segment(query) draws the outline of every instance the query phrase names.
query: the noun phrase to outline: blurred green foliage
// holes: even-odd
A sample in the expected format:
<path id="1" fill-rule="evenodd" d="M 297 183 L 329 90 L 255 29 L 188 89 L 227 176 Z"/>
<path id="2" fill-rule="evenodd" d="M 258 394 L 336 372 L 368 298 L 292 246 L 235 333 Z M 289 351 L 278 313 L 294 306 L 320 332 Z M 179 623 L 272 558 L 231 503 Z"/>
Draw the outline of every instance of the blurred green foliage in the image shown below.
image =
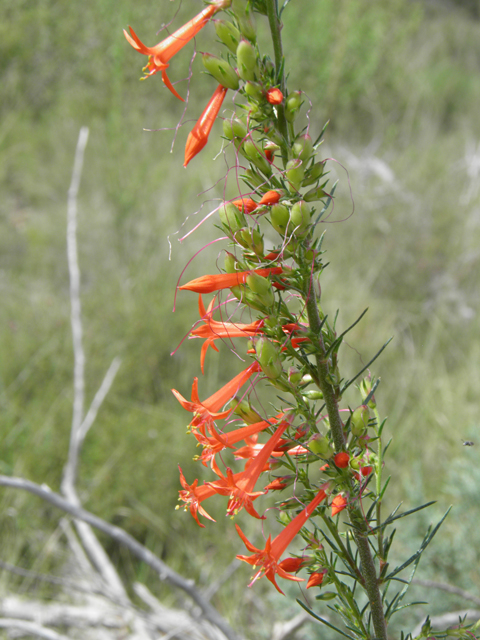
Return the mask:
<path id="1" fill-rule="evenodd" d="M 130 23 L 146 45 L 157 41 L 156 31 L 174 18 L 174 29 L 203 5 L 198 1 L 150 3 L 104 0 L 62 3 L 51 0 L 0 2 L 0 192 L 0 413 L 2 424 L 1 470 L 58 488 L 67 449 L 72 406 L 72 358 L 65 239 L 66 199 L 79 127 L 91 128 L 79 199 L 79 242 L 88 398 L 92 399 L 113 357 L 121 355 L 122 367 L 83 449 L 79 484 L 87 508 L 124 527 L 177 569 L 208 585 L 227 567 L 239 544 L 231 526 L 224 521 L 221 504 L 210 508 L 218 522 L 201 535 L 189 516 L 175 511 L 179 462 L 190 480 L 202 471 L 190 461 L 196 452 L 184 431 L 189 418 L 170 395 L 171 386 L 188 396 L 193 376 L 199 374 L 199 343 L 186 341 L 174 357 L 170 356 L 197 317 L 195 296 L 183 291 L 175 315 L 171 315 L 175 285 L 186 262 L 213 236 L 211 219 L 180 245 L 176 239 L 209 211 L 208 206 L 184 223 L 202 205 L 204 192 L 224 174 L 223 161 L 209 162 L 221 148 L 213 132 L 209 146 L 185 171 L 181 170 L 186 135 L 215 86 L 195 58 L 186 115 L 172 153 L 170 148 L 183 108 L 156 77 L 138 83 L 144 61 L 123 38 L 122 29 Z M 347 327 L 367 305 L 370 314 L 353 332 L 343 352 L 343 375 L 354 373 L 393 334 L 396 339 L 372 370 L 383 378 L 377 396 L 394 438 L 389 459 L 393 500 L 406 498 L 409 505 L 440 496 L 439 512 L 453 500 L 456 513 L 436 540 L 443 553 L 428 552 L 425 573 L 479 591 L 479 575 L 467 567 L 478 566 L 480 542 L 474 523 L 480 509 L 470 474 L 477 453 L 462 446 L 460 438 L 476 439 L 478 416 L 480 208 L 479 178 L 480 24 L 465 12 L 412 0 L 292 0 L 284 12 L 284 45 L 291 89 L 303 88 L 313 106 L 305 121 L 315 133 L 330 119 L 325 154 L 336 159 L 329 168 L 341 181 L 330 223 L 350 218 L 344 224 L 327 224 L 326 246 L 331 264 L 324 279 L 322 304 L 331 315 L 340 307 L 340 324 Z M 59 515 L 33 498 L 2 490 L 0 518 L 4 559 L 27 566 L 55 561 L 43 549 Z M 245 596 L 246 569 L 215 596 L 215 604 L 241 629 L 257 623 L 258 637 L 267 637 L 279 606 L 278 597 L 261 586 Z M 200 395 L 206 397 L 239 369 L 236 359 L 219 358 L 212 352 L 207 355 L 208 376 L 200 380 Z M 143 579 L 162 597 L 173 596 L 111 541 L 105 540 L 109 552 L 120 561 L 127 578 Z M 215 268 L 215 247 L 193 262 L 185 278 Z M 174 81 L 189 77 L 189 52 L 171 62 L 170 77 Z M 196 50 L 220 51 L 207 27 L 197 38 Z M 205 198 L 221 198 L 221 182 Z M 176 87 L 186 97 L 186 81 Z"/>

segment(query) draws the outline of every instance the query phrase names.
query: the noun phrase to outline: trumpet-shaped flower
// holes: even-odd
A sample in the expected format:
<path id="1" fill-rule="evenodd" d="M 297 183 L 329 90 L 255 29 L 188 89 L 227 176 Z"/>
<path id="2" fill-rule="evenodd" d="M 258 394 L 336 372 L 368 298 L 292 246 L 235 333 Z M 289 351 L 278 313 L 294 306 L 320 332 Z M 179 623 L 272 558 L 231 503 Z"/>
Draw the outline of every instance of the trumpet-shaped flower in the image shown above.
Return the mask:
<path id="1" fill-rule="evenodd" d="M 207 351 L 210 346 L 216 351 L 219 351 L 215 344 L 215 340 L 222 339 L 230 339 L 238 337 L 248 338 L 253 337 L 261 332 L 263 321 L 259 320 L 247 324 L 241 323 L 234 323 L 217 321 L 213 320 L 213 313 L 215 298 L 211 301 L 206 311 L 205 309 L 201 295 L 199 297 L 199 311 L 201 318 L 205 324 L 195 328 L 191 332 L 191 337 L 204 338 L 205 340 L 201 350 L 201 366 L 202 374 L 204 371 L 204 364 Z"/>
<path id="2" fill-rule="evenodd" d="M 304 579 L 289 575 L 280 565 L 280 558 L 294 538 L 305 524 L 320 503 L 326 496 L 325 490 L 328 486 L 328 482 L 319 489 L 315 497 L 282 531 L 272 542 L 270 535 L 267 540 L 264 549 L 258 549 L 252 545 L 243 533 L 238 525 L 236 525 L 237 531 L 247 548 L 254 555 L 248 556 L 238 555 L 237 558 L 246 562 L 256 567 L 260 566 L 251 583 L 252 584 L 259 578 L 265 575 L 272 583 L 279 592 L 283 594 L 276 581 L 275 576 L 277 575 L 285 579 L 296 581 L 302 581 Z"/>
<path id="3" fill-rule="evenodd" d="M 227 91 L 226 87 L 219 85 L 215 91 L 194 127 L 188 136 L 185 150 L 184 167 L 204 148 L 206 144 L 213 125 L 221 107 Z"/>
<path id="4" fill-rule="evenodd" d="M 259 371 L 259 365 L 255 362 L 231 380 L 218 391 L 204 401 L 200 401 L 198 393 L 198 378 L 194 378 L 192 388 L 191 401 L 186 400 L 177 390 L 172 389 L 172 392 L 183 407 L 194 414 L 190 426 L 195 429 L 211 425 L 214 419 L 222 419 L 228 416 L 233 410 L 233 407 L 222 412 L 219 410 L 236 395 L 241 386 L 250 378 L 253 373 Z"/>
<path id="5" fill-rule="evenodd" d="M 132 28 L 129 26 L 130 34 L 124 29 L 124 34 L 127 40 L 136 50 L 145 55 L 148 55 L 148 63 L 144 68 L 145 78 L 161 71 L 163 82 L 176 97 L 183 101 L 183 98 L 177 93 L 167 75 L 166 70 L 169 66 L 169 60 L 181 50 L 203 28 L 216 12 L 228 5 L 228 2 L 222 1 L 209 5 L 196 16 L 172 34 L 156 45 L 152 47 L 148 47 L 142 43 Z"/>
<path id="6" fill-rule="evenodd" d="M 241 271 L 233 273 L 225 273 L 209 275 L 205 275 L 195 279 L 180 287 L 181 290 L 188 290 L 200 293 L 208 293 L 245 284 L 247 276 L 254 272 L 264 277 L 271 275 L 276 275 L 283 272 L 282 266 L 256 269 L 251 271 Z"/>
<path id="7" fill-rule="evenodd" d="M 254 508 L 252 503 L 258 497 L 266 493 L 266 491 L 253 492 L 255 485 L 265 466 L 271 453 L 290 423 L 285 421 L 278 426 L 275 432 L 264 446 L 261 451 L 252 461 L 248 468 L 235 477 L 230 469 L 227 469 L 227 484 L 220 486 L 216 483 L 209 483 L 217 492 L 230 498 L 227 508 L 227 515 L 235 515 L 243 506 L 252 517 L 263 519 Z"/>

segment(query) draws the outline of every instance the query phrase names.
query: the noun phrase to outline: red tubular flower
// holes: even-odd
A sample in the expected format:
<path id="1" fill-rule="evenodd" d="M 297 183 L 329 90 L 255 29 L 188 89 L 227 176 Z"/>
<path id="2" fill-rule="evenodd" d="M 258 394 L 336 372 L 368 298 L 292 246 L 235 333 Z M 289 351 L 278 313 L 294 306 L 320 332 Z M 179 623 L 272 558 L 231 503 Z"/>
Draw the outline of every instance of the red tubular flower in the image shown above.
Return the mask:
<path id="1" fill-rule="evenodd" d="M 189 508 L 190 512 L 199 526 L 203 528 L 205 525 L 201 524 L 198 518 L 198 513 L 214 522 L 215 521 L 205 510 L 201 505 L 201 502 L 207 498 L 215 495 L 215 491 L 207 485 L 204 485 L 198 488 L 198 479 L 195 480 L 191 486 L 187 483 L 180 466 L 179 465 L 180 475 L 180 482 L 183 488 L 184 489 L 179 491 L 179 500 L 182 500 L 185 504 L 185 509 Z"/>
<path id="2" fill-rule="evenodd" d="M 228 88 L 219 85 L 215 91 L 203 112 L 192 130 L 189 134 L 187 140 L 185 150 L 184 167 L 204 148 L 206 144 L 213 125 L 221 107 Z"/>
<path id="3" fill-rule="evenodd" d="M 230 498 L 227 509 L 227 515 L 235 515 L 243 506 L 251 516 L 260 519 L 264 519 L 255 511 L 252 502 L 266 491 L 253 492 L 255 485 L 267 462 L 269 457 L 289 424 L 287 421 L 279 424 L 275 432 L 269 439 L 260 452 L 251 462 L 247 469 L 234 477 L 231 470 L 227 468 L 227 483 L 222 482 L 208 483 L 213 488 L 222 495 L 228 495 Z"/>
<path id="4" fill-rule="evenodd" d="M 241 198 L 235 200 L 230 203 L 238 208 L 241 212 L 250 214 L 256 209 L 258 205 L 253 199 L 249 198 Z"/>
<path id="5" fill-rule="evenodd" d="M 280 567 L 280 558 L 288 546 L 315 510 L 320 503 L 326 496 L 325 489 L 328 485 L 328 483 L 322 486 L 315 497 L 282 531 L 272 542 L 270 535 L 266 543 L 264 549 L 258 549 L 252 545 L 243 533 L 237 524 L 236 527 L 238 533 L 249 551 L 253 552 L 253 555 L 247 556 L 237 555 L 237 558 L 246 562 L 256 567 L 261 566 L 260 570 L 256 573 L 251 583 L 252 584 L 259 578 L 265 575 L 272 583 L 279 592 L 284 594 L 278 586 L 275 579 L 276 574 L 285 579 L 296 581 L 303 581 L 303 579 L 289 575 L 290 574 Z"/>
<path id="6" fill-rule="evenodd" d="M 345 468 L 348 466 L 350 458 L 349 454 L 345 452 L 338 452 L 334 457 L 334 461 L 336 466 L 340 468 Z"/>
<path id="7" fill-rule="evenodd" d="M 254 272 L 264 277 L 271 275 L 276 275 L 283 272 L 282 267 L 274 267 L 270 268 L 263 268 L 250 271 L 244 271 L 232 273 L 225 273 L 201 276 L 178 288 L 181 290 L 190 290 L 201 294 L 208 293 L 240 285 L 245 283 L 247 276 Z"/>
<path id="8" fill-rule="evenodd" d="M 332 500 L 331 508 L 332 506 L 332 517 L 336 515 L 344 509 L 346 508 L 347 504 L 347 500 L 344 496 L 338 495 Z"/>
<path id="9" fill-rule="evenodd" d="M 174 88 L 169 79 L 166 72 L 169 60 L 185 46 L 207 23 L 213 15 L 223 7 L 220 3 L 216 5 L 212 3 L 196 16 L 176 31 L 161 42 L 152 47 L 148 47 L 143 44 L 135 33 L 133 29 L 129 26 L 130 34 L 124 29 L 124 34 L 127 40 L 136 50 L 145 55 L 149 56 L 147 65 L 143 70 L 146 77 L 153 75 L 161 71 L 163 82 L 176 97 L 183 101 L 181 97 Z"/>
<path id="10" fill-rule="evenodd" d="M 283 100 L 284 97 L 280 89 L 276 88 L 271 88 L 267 91 L 266 96 L 267 100 L 270 104 L 275 105 L 280 104 Z"/>
<path id="11" fill-rule="evenodd" d="M 308 580 L 307 585 L 307 589 L 312 587 L 321 585 L 324 579 L 324 578 L 326 571 L 322 571 L 324 572 L 315 572 L 311 574 Z"/>
<path id="12" fill-rule="evenodd" d="M 308 558 L 289 557 L 280 562 L 278 566 L 285 571 L 289 573 L 295 573 L 299 571 L 303 567 L 310 562 Z"/>
<path id="13" fill-rule="evenodd" d="M 259 206 L 262 205 L 271 205 L 275 204 L 279 201 L 281 197 L 281 193 L 278 193 L 280 192 L 274 190 L 270 190 L 265 193 L 262 197 L 258 204 Z"/>
<path id="14" fill-rule="evenodd" d="M 172 392 L 183 407 L 183 408 L 195 414 L 190 426 L 195 429 L 212 423 L 214 419 L 222 419 L 228 416 L 233 410 L 233 407 L 223 412 L 219 412 L 221 408 L 235 396 L 240 388 L 250 377 L 255 372 L 259 371 L 259 365 L 255 362 L 231 380 L 218 391 L 203 402 L 200 401 L 198 394 L 198 378 L 194 378 L 192 387 L 191 402 L 187 401 L 178 391 L 172 388 Z"/>
<path id="15" fill-rule="evenodd" d="M 191 331 L 191 337 L 204 338 L 205 340 L 201 350 L 201 369 L 204 374 L 204 364 L 207 351 L 210 346 L 215 350 L 219 351 L 215 345 L 215 340 L 220 339 L 231 339 L 237 337 L 253 337 L 261 332 L 263 320 L 258 320 L 248 324 L 223 322 L 213 320 L 213 310 L 215 298 L 210 303 L 207 310 L 205 309 L 201 295 L 199 297 L 199 310 L 201 319 L 206 323 L 196 328 Z"/>

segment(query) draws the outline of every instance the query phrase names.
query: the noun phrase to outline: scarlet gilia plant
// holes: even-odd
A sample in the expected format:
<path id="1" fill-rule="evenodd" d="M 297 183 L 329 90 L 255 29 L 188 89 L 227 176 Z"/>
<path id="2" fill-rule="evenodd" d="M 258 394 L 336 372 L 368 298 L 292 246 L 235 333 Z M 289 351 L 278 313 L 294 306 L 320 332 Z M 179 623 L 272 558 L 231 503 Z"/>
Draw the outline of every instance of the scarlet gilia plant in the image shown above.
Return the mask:
<path id="1" fill-rule="evenodd" d="M 149 56 L 146 75 L 161 71 L 163 81 L 178 98 L 165 72 L 170 58 L 188 43 L 213 17 L 216 35 L 225 49 L 202 55 L 205 68 L 214 79 L 213 96 L 186 140 L 185 166 L 204 149 L 216 120 L 223 117 L 223 143 L 235 166 L 234 197 L 218 206 L 216 223 L 226 238 L 224 270 L 219 273 L 199 275 L 178 289 L 197 293 L 200 318 L 192 328 L 189 337 L 204 340 L 200 352 L 200 371 L 208 374 L 206 355 L 209 347 L 218 352 L 221 342 L 237 353 L 231 364 L 244 360 L 243 370 L 212 396 L 201 402 L 195 377 L 189 401 L 177 389 L 172 392 L 191 417 L 189 435 L 203 450 L 196 458 L 212 475 L 207 481 L 187 480 L 180 470 L 180 500 L 202 528 L 201 518 L 213 521 L 203 502 L 226 497 L 226 515 L 263 521 L 256 538 L 267 537 L 257 548 L 236 524 L 238 533 L 251 555 L 237 556 L 255 569 L 252 583 L 264 575 L 283 594 L 277 579 L 286 579 L 286 588 L 310 614 L 348 638 L 386 640 L 391 617 L 403 608 L 406 591 L 421 555 L 441 525 L 428 529 L 419 551 L 398 566 L 391 566 L 388 558 L 395 531 L 389 530 L 397 519 L 429 505 L 384 517 L 382 504 L 388 481 L 384 482 L 384 424 L 377 411 L 376 392 L 379 381 L 364 373 L 383 349 L 349 380 L 340 373 L 339 354 L 344 337 L 366 312 L 347 329 L 339 332 L 336 317 L 332 322 L 320 304 L 320 280 L 326 266 L 323 260 L 323 220 L 333 200 L 336 185 L 329 186 L 326 162 L 319 155 L 325 127 L 315 139 L 299 120 L 305 95 L 286 86 L 280 22 L 294 3 L 286 0 L 280 10 L 276 0 L 217 0 L 155 47 L 145 47 L 131 30 L 125 34 L 132 47 Z M 257 44 L 257 27 L 270 29 L 275 60 L 261 53 Z M 313 610 L 305 590 L 313 594 L 318 606 Z M 223 113 L 228 89 L 231 99 Z M 328 623 L 321 615 L 328 611 Z M 244 193 L 237 192 L 243 181 Z"/>

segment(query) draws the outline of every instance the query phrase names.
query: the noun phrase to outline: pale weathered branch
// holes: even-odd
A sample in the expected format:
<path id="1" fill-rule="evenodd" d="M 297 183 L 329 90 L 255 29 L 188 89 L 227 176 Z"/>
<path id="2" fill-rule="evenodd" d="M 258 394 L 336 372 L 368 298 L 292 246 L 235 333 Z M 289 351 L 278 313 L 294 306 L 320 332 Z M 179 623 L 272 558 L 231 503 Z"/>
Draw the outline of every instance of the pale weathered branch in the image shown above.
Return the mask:
<path id="1" fill-rule="evenodd" d="M 475 603 L 475 604 L 480 606 L 480 597 L 474 595 L 458 587 L 448 584 L 429 580 L 413 579 L 411 583 L 415 585 L 442 590 L 460 596 L 463 600 L 467 600 Z"/>
<path id="2" fill-rule="evenodd" d="M 17 637 L 20 635 L 26 635 L 40 638 L 44 638 L 47 640 L 69 640 L 68 637 L 46 628 L 38 624 L 12 618 L 0 618 L 0 628 L 15 629 L 20 633 Z"/>
<path id="3" fill-rule="evenodd" d="M 173 570 L 149 550 L 137 541 L 124 530 L 107 522 L 82 508 L 77 506 L 51 490 L 46 485 L 42 486 L 22 478 L 0 475 L 0 485 L 28 491 L 33 494 L 38 496 L 76 518 L 85 522 L 101 531 L 129 549 L 138 559 L 144 562 L 159 574 L 159 578 L 184 591 L 199 607 L 204 617 L 221 630 L 224 635 L 230 640 L 237 640 L 238 637 L 219 613 L 200 593 L 192 580 L 187 580 Z"/>

